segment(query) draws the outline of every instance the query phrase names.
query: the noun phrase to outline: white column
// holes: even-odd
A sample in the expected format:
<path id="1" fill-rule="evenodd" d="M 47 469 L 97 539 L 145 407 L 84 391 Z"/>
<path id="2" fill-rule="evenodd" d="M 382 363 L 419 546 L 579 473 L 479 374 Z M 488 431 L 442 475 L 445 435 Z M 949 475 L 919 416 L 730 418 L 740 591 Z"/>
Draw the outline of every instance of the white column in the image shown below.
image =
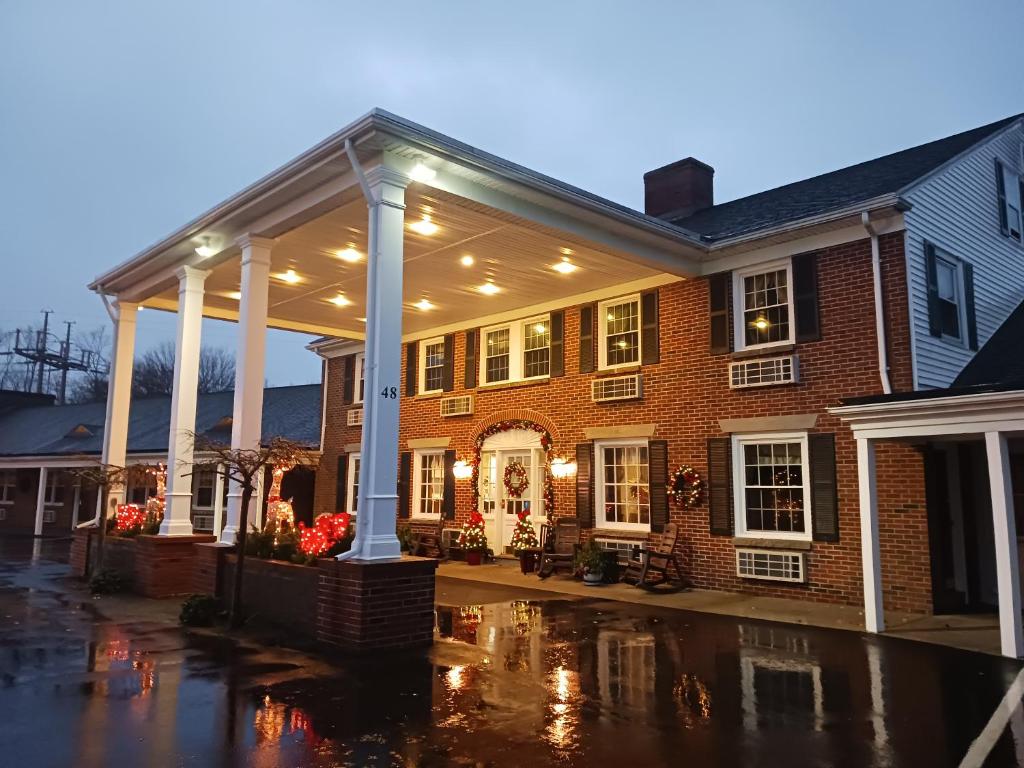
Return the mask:
<path id="1" fill-rule="evenodd" d="M 213 534 L 218 537 L 222 529 L 225 505 L 224 504 L 224 487 L 223 464 L 218 465 L 215 477 L 213 511 Z"/>
<path id="2" fill-rule="evenodd" d="M 1003 655 L 1013 658 L 1024 658 L 1024 631 L 1022 631 L 1020 581 L 1015 520 L 1009 461 L 1009 454 L 1005 435 L 998 432 L 986 432 L 985 438 L 994 528 L 995 554 L 999 607 L 1001 648 Z"/>
<path id="3" fill-rule="evenodd" d="M 253 508 L 250 523 L 254 524 L 257 528 L 262 529 L 264 524 L 264 498 L 266 470 L 260 472 L 256 479 L 256 489 L 252 500 Z"/>
<path id="4" fill-rule="evenodd" d="M 138 304 L 117 300 L 115 304 L 117 320 L 114 324 L 111 359 L 109 367 L 105 430 L 103 437 L 102 464 L 122 467 L 126 465 L 126 459 L 134 353 L 137 323 Z M 120 504 L 124 503 L 126 490 L 123 484 L 117 484 L 108 490 L 108 516 Z M 96 522 L 98 520 L 101 498 L 97 498 Z"/>
<path id="5" fill-rule="evenodd" d="M 160 535 L 191 535 L 192 468 L 195 420 L 197 404 L 199 364 L 204 285 L 209 272 L 184 265 L 178 270 L 179 288 L 178 317 L 169 436 L 165 516 L 160 528 Z"/>
<path id="6" fill-rule="evenodd" d="M 231 448 L 254 449 L 259 447 L 262 429 L 263 390 L 265 375 L 265 345 L 267 329 L 268 297 L 272 239 L 246 235 L 237 241 L 242 250 L 241 267 L 241 294 L 238 327 L 239 333 L 236 358 Z M 220 536 L 222 543 L 234 544 L 240 519 L 241 501 L 241 489 L 233 479 L 229 485 L 226 526 Z M 253 508 L 250 507 L 249 521 L 254 521 Z"/>
<path id="7" fill-rule="evenodd" d="M 387 168 L 379 167 L 368 172 L 367 179 L 372 200 L 369 204 L 366 335 L 364 363 L 365 384 L 364 421 L 361 437 L 360 481 L 358 492 L 359 515 L 352 557 L 364 560 L 398 559 L 402 552 L 396 535 L 398 442 L 403 288 L 404 192 L 410 179 Z"/>
<path id="8" fill-rule="evenodd" d="M 883 606 L 878 519 L 878 511 L 875 446 L 873 441 L 865 438 L 857 438 L 857 452 L 860 514 L 861 522 L 861 540 L 865 625 L 868 632 L 881 632 L 885 629 Z"/>
<path id="9" fill-rule="evenodd" d="M 40 467 L 39 472 L 39 483 L 37 493 L 37 497 L 35 517 L 34 535 L 38 537 L 42 535 L 43 531 L 43 517 L 45 506 L 45 499 L 48 474 L 46 467 Z"/>
<path id="10" fill-rule="evenodd" d="M 81 479 L 75 481 L 73 488 L 72 513 L 71 518 L 72 520 L 71 525 L 72 531 L 76 528 L 78 524 L 80 514 L 81 498 Z"/>

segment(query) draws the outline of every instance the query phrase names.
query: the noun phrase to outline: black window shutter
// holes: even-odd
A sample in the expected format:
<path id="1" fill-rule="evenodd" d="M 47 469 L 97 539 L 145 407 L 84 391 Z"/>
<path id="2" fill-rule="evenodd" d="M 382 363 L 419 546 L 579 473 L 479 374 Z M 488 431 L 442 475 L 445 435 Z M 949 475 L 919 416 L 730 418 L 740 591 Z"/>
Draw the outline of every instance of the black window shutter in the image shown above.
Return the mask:
<path id="1" fill-rule="evenodd" d="M 594 481 L 593 460 L 593 445 L 589 443 L 581 443 L 576 445 L 576 462 L 577 466 L 576 481 L 576 515 L 582 527 L 593 527 L 594 523 L 593 496 Z"/>
<path id="2" fill-rule="evenodd" d="M 1009 224 L 1007 215 L 1006 196 L 1005 181 L 1002 163 L 996 158 L 995 163 L 996 183 L 998 212 L 1001 234 L 1009 236 Z"/>
<path id="3" fill-rule="evenodd" d="M 813 434 L 808 436 L 809 462 L 811 481 L 811 503 L 813 519 L 813 540 L 835 542 L 839 540 L 838 508 L 836 476 L 835 434 Z"/>
<path id="4" fill-rule="evenodd" d="M 337 458 L 336 500 L 335 507 L 335 512 L 347 512 L 347 482 L 348 454 L 342 453 Z"/>
<path id="5" fill-rule="evenodd" d="M 451 392 L 454 388 L 454 334 L 449 334 L 444 337 L 444 361 L 442 373 L 442 390 L 446 392 Z"/>
<path id="6" fill-rule="evenodd" d="M 478 368 L 477 359 L 477 355 L 479 346 L 478 341 L 478 330 L 468 330 L 465 334 L 464 379 L 464 387 L 468 389 L 476 388 L 477 382 Z"/>
<path id="7" fill-rule="evenodd" d="M 411 397 L 417 393 L 418 366 L 418 342 L 411 342 L 406 345 L 406 380 L 405 395 Z"/>
<path id="8" fill-rule="evenodd" d="M 732 276 L 730 272 L 715 274 L 709 278 L 710 340 L 710 354 L 724 354 L 732 351 L 730 328 L 731 320 L 731 290 Z"/>
<path id="9" fill-rule="evenodd" d="M 668 445 L 666 440 L 651 440 L 648 445 L 649 477 L 649 496 L 651 527 L 653 532 L 663 532 L 665 526 L 669 520 L 669 514 L 667 488 L 668 484 Z"/>
<path id="10" fill-rule="evenodd" d="M 559 377 L 564 376 L 564 311 L 552 312 L 549 321 L 550 364 L 549 368 L 551 377 Z"/>
<path id="11" fill-rule="evenodd" d="M 924 245 L 929 323 L 929 331 L 932 336 L 941 337 L 941 324 L 937 282 L 936 254 L 934 245 L 926 241 Z"/>
<path id="12" fill-rule="evenodd" d="M 641 346 L 642 356 L 641 363 L 645 365 L 656 364 L 660 361 L 659 342 L 659 295 L 657 289 L 642 292 L 640 309 L 641 317 Z"/>
<path id="13" fill-rule="evenodd" d="M 456 459 L 456 452 L 453 450 L 448 450 L 444 452 L 444 474 L 443 485 L 442 518 L 450 520 L 455 518 L 456 502 L 456 493 L 455 478 L 453 473 L 453 469 Z"/>
<path id="14" fill-rule="evenodd" d="M 343 358 L 342 365 L 343 370 L 342 391 L 342 398 L 343 404 L 348 405 L 354 402 L 354 388 L 355 384 L 354 380 L 356 355 L 350 355 Z"/>
<path id="15" fill-rule="evenodd" d="M 796 330 L 795 338 L 797 342 L 817 341 L 821 338 L 819 312 L 817 252 L 795 255 L 792 260 L 794 303 Z"/>
<path id="16" fill-rule="evenodd" d="M 979 347 L 978 342 L 975 302 L 973 267 L 970 263 L 963 262 L 962 266 L 964 285 L 964 290 L 965 312 L 967 320 L 967 325 L 969 348 L 976 351 Z"/>
<path id="17" fill-rule="evenodd" d="M 731 536 L 733 532 L 733 514 L 731 494 L 731 438 L 709 438 L 707 442 L 708 460 L 708 491 L 710 530 L 711 534 Z"/>
<path id="18" fill-rule="evenodd" d="M 591 304 L 580 307 L 580 326 L 579 373 L 589 373 L 595 371 L 594 327 L 595 305 Z"/>
<path id="19" fill-rule="evenodd" d="M 408 518 L 410 514 L 411 488 L 412 472 L 412 453 L 408 451 L 400 452 L 399 474 L 398 483 L 398 517 L 403 518 Z"/>

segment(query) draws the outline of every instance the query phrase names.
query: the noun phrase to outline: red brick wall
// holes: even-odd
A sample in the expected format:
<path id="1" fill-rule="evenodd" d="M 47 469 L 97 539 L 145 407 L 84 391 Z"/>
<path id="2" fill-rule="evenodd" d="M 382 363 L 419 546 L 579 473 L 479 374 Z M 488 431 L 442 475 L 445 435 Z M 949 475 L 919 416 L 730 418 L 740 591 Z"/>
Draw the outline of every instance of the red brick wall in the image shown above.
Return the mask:
<path id="1" fill-rule="evenodd" d="M 735 577 L 735 549 L 732 537 L 710 535 L 707 505 L 687 513 L 672 509 L 671 516 L 681 527 L 679 551 L 685 572 L 696 587 L 854 604 L 862 603 L 855 446 L 849 431 L 825 411 L 845 397 L 881 393 L 876 353 L 870 242 L 866 239 L 822 250 L 818 261 L 822 340 L 798 345 L 800 384 L 730 391 L 726 375 L 730 355 L 709 355 L 708 283 L 699 279 L 676 282 L 660 289 L 660 364 L 643 366 L 643 400 L 600 405 L 590 401 L 590 382 L 596 374 L 578 374 L 579 309 L 570 307 L 565 314 L 565 376 L 538 383 L 472 390 L 476 403 L 474 416 L 440 419 L 437 395 L 402 399 L 401 445 L 411 438 L 448 436 L 459 455 L 470 455 L 475 437 L 483 425 L 519 412 L 551 425 L 555 453 L 571 456 L 588 427 L 656 423 L 656 438 L 668 440 L 670 467 L 687 462 L 707 475 L 706 438 L 722 435 L 717 419 L 818 413 L 816 432 L 836 432 L 840 542 L 814 542 L 807 561 L 808 584 L 794 585 L 742 580 Z M 886 608 L 924 612 L 932 609 L 921 457 L 909 447 L 883 447 L 879 451 L 879 486 Z M 880 238 L 891 379 L 897 391 L 911 388 L 910 350 L 902 231 Z M 358 429 L 344 428 L 344 409 L 340 408 L 341 361 L 331 360 L 324 463 L 318 474 L 318 510 L 333 506 L 335 457 L 343 444 L 358 441 Z M 575 484 L 572 480 L 556 482 L 556 514 L 574 514 Z M 465 334 L 455 335 L 455 392 L 462 393 Z M 457 518 L 463 521 L 472 504 L 470 482 L 457 482 Z M 320 495 L 328 492 L 329 505 Z"/>
<path id="2" fill-rule="evenodd" d="M 337 457 L 348 444 L 359 443 L 361 436 L 361 427 L 347 427 L 347 412 L 352 408 L 361 406 L 345 405 L 342 401 L 343 364 L 344 358 L 335 358 L 326 361 L 325 372 L 328 390 L 328 396 L 325 420 L 327 427 L 324 431 L 323 458 L 316 472 L 315 481 L 314 515 L 344 511 L 335 508 L 337 473 Z"/>

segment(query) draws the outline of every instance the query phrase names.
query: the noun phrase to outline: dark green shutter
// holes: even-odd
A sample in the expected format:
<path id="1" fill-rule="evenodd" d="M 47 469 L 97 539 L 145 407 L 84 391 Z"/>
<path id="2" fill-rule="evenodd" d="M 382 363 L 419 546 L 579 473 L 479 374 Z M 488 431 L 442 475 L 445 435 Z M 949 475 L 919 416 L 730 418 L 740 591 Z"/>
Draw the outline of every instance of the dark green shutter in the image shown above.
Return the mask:
<path id="1" fill-rule="evenodd" d="M 418 367 L 418 342 L 411 342 L 406 345 L 406 380 L 405 392 L 406 396 L 411 397 L 415 395 L 417 391 Z"/>
<path id="2" fill-rule="evenodd" d="M 731 338 L 731 290 L 732 276 L 730 272 L 713 275 L 708 279 L 709 293 L 710 327 L 710 354 L 724 354 L 732 351 Z"/>
<path id="3" fill-rule="evenodd" d="M 551 312 L 549 327 L 550 334 L 549 338 L 550 348 L 550 377 L 564 377 L 564 311 Z"/>
<path id="4" fill-rule="evenodd" d="M 456 504 L 456 491 L 455 480 L 453 469 L 456 459 L 456 452 L 453 450 L 448 450 L 444 452 L 444 472 L 443 487 L 442 516 L 444 519 L 451 520 L 455 518 Z"/>
<path id="5" fill-rule="evenodd" d="M 354 379 L 355 365 L 356 355 L 349 355 L 342 359 L 342 401 L 346 406 L 354 402 L 354 388 L 355 384 Z"/>
<path id="6" fill-rule="evenodd" d="M 709 438 L 707 442 L 708 460 L 708 493 L 710 530 L 711 534 L 731 536 L 733 532 L 733 514 L 731 494 L 731 454 L 732 442 L 729 437 L 723 438 Z"/>
<path id="7" fill-rule="evenodd" d="M 398 517 L 403 518 L 408 518 L 410 513 L 412 471 L 412 453 L 408 451 L 400 452 L 400 457 L 398 483 Z"/>
<path id="8" fill-rule="evenodd" d="M 965 312 L 967 320 L 967 325 L 969 348 L 977 351 L 979 347 L 978 340 L 975 301 L 973 266 L 966 262 L 962 263 L 964 286 Z"/>
<path id="9" fill-rule="evenodd" d="M 594 527 L 594 511 L 593 506 L 594 488 L 593 447 L 592 443 L 582 443 L 576 445 L 576 462 L 577 466 L 576 481 L 576 515 L 582 527 Z"/>
<path id="10" fill-rule="evenodd" d="M 476 388 L 477 382 L 478 369 L 477 356 L 479 347 L 477 330 L 468 330 L 465 334 L 464 377 L 464 387 L 468 389 Z"/>
<path id="11" fill-rule="evenodd" d="M 795 338 L 797 342 L 807 342 L 819 340 L 821 336 L 820 330 L 818 284 L 818 255 L 815 251 L 794 256 L 792 262 L 795 321 L 796 329 Z"/>
<path id="12" fill-rule="evenodd" d="M 656 364 L 660 361 L 659 340 L 659 295 L 657 289 L 642 292 L 640 305 L 641 323 L 641 350 L 642 356 L 641 363 L 645 365 Z"/>
<path id="13" fill-rule="evenodd" d="M 811 504 L 813 520 L 813 539 L 819 541 L 835 542 L 839 540 L 838 502 L 837 497 L 835 439 L 834 434 L 813 434 L 808 436 L 809 463 L 811 478 Z"/>
<path id="14" fill-rule="evenodd" d="M 996 158 L 995 163 L 996 183 L 998 210 L 998 214 L 1001 234 L 1009 237 L 1009 225 L 1007 213 L 1005 182 L 1002 163 Z"/>
<path id="15" fill-rule="evenodd" d="M 579 373 L 592 373 L 595 368 L 594 327 L 595 305 L 591 304 L 580 307 L 580 329 L 579 338 L 580 342 L 579 353 Z"/>
<path id="16" fill-rule="evenodd" d="M 454 334 L 449 334 L 444 337 L 444 360 L 442 372 L 442 390 L 446 392 L 451 392 L 454 388 Z"/>
<path id="17" fill-rule="evenodd" d="M 926 241 L 924 245 L 926 279 L 928 306 L 929 331 L 932 336 L 941 337 L 942 331 L 938 293 L 937 278 L 936 255 L 934 245 Z"/>
<path id="18" fill-rule="evenodd" d="M 347 512 L 347 484 L 348 454 L 342 453 L 337 458 L 336 498 L 335 507 L 335 512 Z"/>
<path id="19" fill-rule="evenodd" d="M 668 445 L 666 440 L 653 440 L 648 443 L 649 483 L 649 496 L 651 527 L 653 532 L 663 532 L 665 526 L 669 521 L 669 514 L 667 488 L 668 484 Z"/>

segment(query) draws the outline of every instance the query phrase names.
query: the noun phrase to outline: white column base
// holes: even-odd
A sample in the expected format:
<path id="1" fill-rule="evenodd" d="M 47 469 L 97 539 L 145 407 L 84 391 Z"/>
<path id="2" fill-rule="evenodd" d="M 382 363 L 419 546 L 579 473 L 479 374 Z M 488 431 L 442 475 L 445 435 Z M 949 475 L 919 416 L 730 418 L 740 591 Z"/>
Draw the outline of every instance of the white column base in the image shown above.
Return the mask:
<path id="1" fill-rule="evenodd" d="M 166 493 L 165 500 L 166 504 L 164 519 L 160 527 L 159 536 L 189 536 L 193 534 L 193 529 L 191 519 L 191 507 L 192 497 L 191 493 L 171 493 Z"/>
<path id="2" fill-rule="evenodd" d="M 361 560 L 371 560 L 375 561 L 400 559 L 402 556 L 400 543 L 394 534 L 388 535 L 368 535 L 363 541 L 363 545 L 356 559 Z"/>
<path id="3" fill-rule="evenodd" d="M 226 520 L 225 525 L 220 535 L 220 542 L 226 544 L 234 545 L 237 541 L 238 530 L 240 522 L 241 500 L 241 493 L 232 482 L 227 498 L 226 511 Z"/>

